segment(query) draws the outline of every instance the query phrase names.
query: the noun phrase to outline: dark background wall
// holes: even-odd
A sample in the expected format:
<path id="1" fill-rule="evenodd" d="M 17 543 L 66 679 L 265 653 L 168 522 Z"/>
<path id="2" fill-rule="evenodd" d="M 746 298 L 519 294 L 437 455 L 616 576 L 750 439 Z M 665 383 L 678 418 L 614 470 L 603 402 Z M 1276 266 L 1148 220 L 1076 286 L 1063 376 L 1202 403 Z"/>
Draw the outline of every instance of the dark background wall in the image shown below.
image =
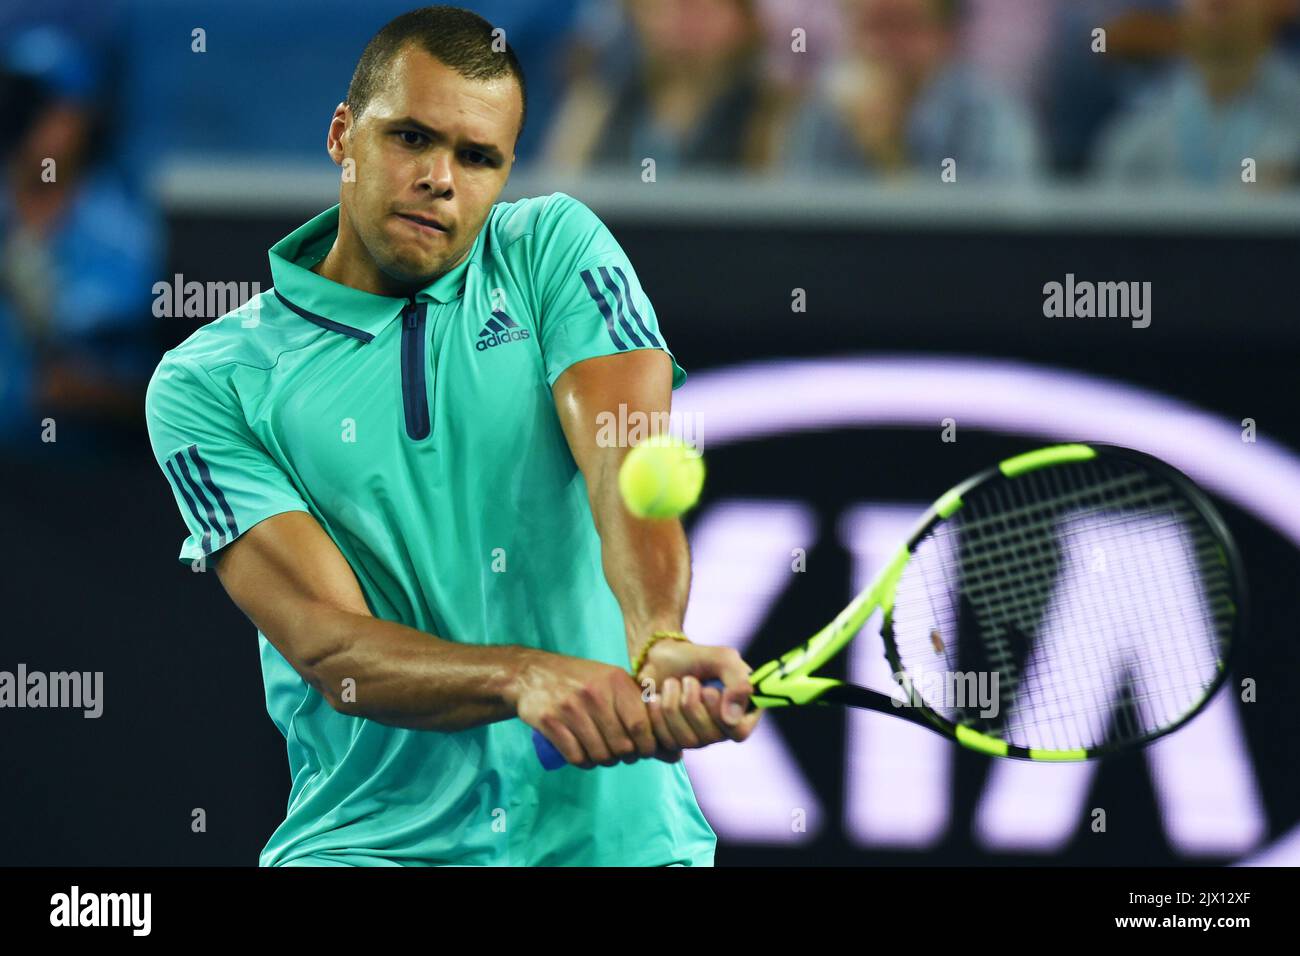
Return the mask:
<path id="1" fill-rule="evenodd" d="M 1017 359 L 1114 378 L 1195 404 L 1231 423 L 1252 417 L 1267 438 L 1300 450 L 1295 377 L 1300 346 L 1294 303 L 1294 236 L 1271 234 L 1075 229 L 941 229 L 905 223 L 858 227 L 680 221 L 672 225 L 606 216 L 635 264 L 679 359 L 693 373 L 746 361 L 901 352 Z M 194 574 L 174 560 L 184 530 L 141 430 L 128 433 L 116 450 L 89 443 L 80 455 L 73 422 L 57 443 L 12 456 L 0 468 L 0 524 L 10 545 L 0 580 L 10 614 L 0 646 L 0 669 L 104 671 L 106 701 L 101 719 L 58 710 L 0 712 L 0 864 L 250 864 L 282 815 L 289 785 L 281 738 L 264 712 L 255 631 L 225 596 L 213 574 Z M 1091 840 L 1085 822 L 1066 846 L 1050 853 L 996 853 L 976 839 L 971 826 L 990 761 L 962 752 L 953 779 L 953 820 L 945 837 L 929 848 L 875 850 L 845 837 L 845 718 L 831 710 L 772 717 L 825 808 L 825 826 L 805 842 L 779 846 L 723 838 L 718 863 L 1093 863 L 1228 862 L 1224 853 L 1192 854 L 1170 842 L 1149 765 L 1140 754 L 1107 764 L 1095 779 L 1089 799 L 1112 808 L 1112 840 Z M 926 429 L 839 429 L 721 447 L 710 454 L 710 481 L 703 506 L 736 497 L 804 500 L 828 522 L 859 498 L 923 501 L 968 471 L 1040 442 L 1023 435 L 973 433 L 954 449 L 938 442 L 938 422 Z M 1257 850 L 1284 836 L 1300 822 L 1300 746 L 1293 704 L 1300 689 L 1296 630 L 1300 573 L 1295 547 L 1273 528 L 1220 501 L 1240 541 L 1252 587 L 1252 631 L 1233 670 L 1262 680 L 1260 702 L 1238 707 L 1267 827 Z M 264 250 L 315 210 L 261 219 L 184 215 L 173 218 L 171 267 L 189 280 L 270 282 Z M 825 537 L 809 557 L 818 568 L 781 596 L 751 647 L 755 664 L 823 622 L 849 594 L 849 558 Z M 1122 319 L 1044 319 L 1041 286 L 1070 272 L 1082 279 L 1152 281 L 1154 316 L 1150 329 L 1133 329 Z M 165 320 L 158 347 L 169 347 L 193 329 L 191 320 Z M 808 312 L 790 312 L 793 288 L 807 290 Z M 208 832 L 191 833 L 191 812 L 206 810 Z"/>

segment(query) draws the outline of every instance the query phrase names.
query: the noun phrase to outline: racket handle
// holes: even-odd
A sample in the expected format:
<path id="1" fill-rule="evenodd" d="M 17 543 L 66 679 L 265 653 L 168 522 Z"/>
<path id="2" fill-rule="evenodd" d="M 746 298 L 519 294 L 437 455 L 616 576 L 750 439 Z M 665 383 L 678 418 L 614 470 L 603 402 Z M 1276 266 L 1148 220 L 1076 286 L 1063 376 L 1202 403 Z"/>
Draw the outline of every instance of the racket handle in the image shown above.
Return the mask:
<path id="1" fill-rule="evenodd" d="M 554 770 L 567 765 L 567 761 L 557 748 L 538 730 L 534 729 L 533 734 L 534 747 L 540 762 L 545 770 Z"/>
<path id="2" fill-rule="evenodd" d="M 533 730 L 533 742 L 538 758 L 544 769 L 548 770 L 554 770 L 567 765 L 567 761 L 557 748 L 538 730 Z M 719 679 L 711 679 L 704 683 L 704 687 L 712 687 L 721 691 L 725 687 Z"/>

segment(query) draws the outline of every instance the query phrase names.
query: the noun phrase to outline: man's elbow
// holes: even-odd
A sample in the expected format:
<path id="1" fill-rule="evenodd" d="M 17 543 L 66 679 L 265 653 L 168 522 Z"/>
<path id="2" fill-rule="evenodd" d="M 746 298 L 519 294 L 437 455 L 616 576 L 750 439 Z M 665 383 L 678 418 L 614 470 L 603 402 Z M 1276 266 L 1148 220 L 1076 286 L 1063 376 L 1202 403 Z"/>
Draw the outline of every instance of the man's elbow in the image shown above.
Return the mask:
<path id="1" fill-rule="evenodd" d="M 300 615 L 286 644 L 293 653 L 285 655 L 300 677 L 319 693 L 334 710 L 350 716 L 363 716 L 354 691 L 357 669 L 351 638 L 353 629 L 346 626 L 345 613 L 335 608 L 315 607 Z"/>

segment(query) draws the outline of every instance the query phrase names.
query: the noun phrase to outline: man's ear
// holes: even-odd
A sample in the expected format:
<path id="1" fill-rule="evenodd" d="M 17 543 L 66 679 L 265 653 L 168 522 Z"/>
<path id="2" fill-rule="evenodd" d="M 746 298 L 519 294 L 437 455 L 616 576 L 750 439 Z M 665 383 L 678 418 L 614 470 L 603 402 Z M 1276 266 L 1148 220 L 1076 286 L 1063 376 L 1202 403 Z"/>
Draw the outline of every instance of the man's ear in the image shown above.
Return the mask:
<path id="1" fill-rule="evenodd" d="M 342 101 L 336 108 L 331 120 L 327 135 L 327 151 L 336 165 L 342 165 L 345 153 L 345 140 L 350 132 L 352 121 L 352 115 L 349 105 Z"/>

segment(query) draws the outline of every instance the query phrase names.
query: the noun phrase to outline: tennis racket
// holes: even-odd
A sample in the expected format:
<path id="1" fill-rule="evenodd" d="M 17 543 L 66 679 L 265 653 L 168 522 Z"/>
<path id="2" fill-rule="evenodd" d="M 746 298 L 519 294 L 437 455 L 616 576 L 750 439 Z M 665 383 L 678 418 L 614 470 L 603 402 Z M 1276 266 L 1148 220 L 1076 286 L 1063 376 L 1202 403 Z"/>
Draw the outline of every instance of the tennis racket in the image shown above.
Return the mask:
<path id="1" fill-rule="evenodd" d="M 1226 678 L 1230 654 L 1244 629 L 1244 573 L 1228 528 L 1208 499 L 1184 474 L 1148 454 L 1107 444 L 1064 444 L 1012 457 L 954 487 L 935 502 L 876 578 L 828 624 L 805 642 L 750 673 L 752 708 L 839 704 L 904 718 L 983 754 L 1041 761 L 1083 761 L 1140 747 L 1183 726 L 1205 706 Z M 900 698 L 815 673 L 852 640 L 878 609 L 885 655 L 903 692 Z M 562 767 L 565 758 L 538 732 L 533 739 L 544 767 Z"/>

